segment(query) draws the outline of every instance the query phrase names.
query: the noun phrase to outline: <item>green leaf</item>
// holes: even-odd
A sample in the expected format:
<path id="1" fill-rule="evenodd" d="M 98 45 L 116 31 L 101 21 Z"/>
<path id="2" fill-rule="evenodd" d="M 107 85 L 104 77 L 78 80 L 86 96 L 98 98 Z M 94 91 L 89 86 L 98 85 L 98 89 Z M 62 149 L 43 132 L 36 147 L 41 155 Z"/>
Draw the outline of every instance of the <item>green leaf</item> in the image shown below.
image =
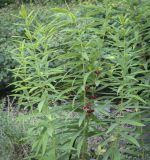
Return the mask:
<path id="1" fill-rule="evenodd" d="M 68 13 L 70 12 L 66 9 L 62 8 L 52 8 L 51 10 L 57 13 Z"/>
<path id="2" fill-rule="evenodd" d="M 84 129 L 83 127 L 82 129 L 77 132 L 71 139 L 70 146 L 70 150 L 72 148 L 74 143 L 77 139 L 80 134 L 81 134 Z"/>
<path id="3" fill-rule="evenodd" d="M 25 6 L 23 5 L 21 6 L 20 15 L 24 18 L 28 17 L 27 16 L 27 11 Z"/>
<path id="4" fill-rule="evenodd" d="M 140 146 L 137 140 L 133 137 L 129 135 L 124 135 L 124 138 L 128 140 L 130 142 L 134 144 L 138 147 L 140 147 Z"/>
<path id="5" fill-rule="evenodd" d="M 84 74 L 83 85 L 83 91 L 85 89 L 86 83 L 88 78 L 91 73 L 92 72 L 89 72 Z"/>
<path id="6" fill-rule="evenodd" d="M 63 8 L 54 8 L 51 10 L 57 13 L 62 13 L 68 15 L 72 20 L 74 23 L 76 20 L 76 16 L 68 10 Z"/>
<path id="7" fill-rule="evenodd" d="M 115 128 L 119 125 L 115 123 L 113 124 L 109 127 L 109 128 L 106 133 L 108 134 L 109 133 Z"/>
<path id="8" fill-rule="evenodd" d="M 145 125 L 139 122 L 132 120 L 124 120 L 123 122 L 122 120 L 122 124 L 127 124 L 135 126 L 139 126 L 140 127 L 145 126 Z"/>
<path id="9" fill-rule="evenodd" d="M 98 87 L 100 83 L 100 80 L 97 80 L 95 83 L 96 87 Z"/>
<path id="10" fill-rule="evenodd" d="M 43 107 L 45 103 L 45 99 L 43 100 L 38 104 L 38 108 L 39 112 L 41 112 Z"/>
<path id="11" fill-rule="evenodd" d="M 32 39 L 32 36 L 29 30 L 25 29 L 25 33 L 26 37 L 30 40 Z"/>
<path id="12" fill-rule="evenodd" d="M 52 160 L 56 160 L 56 149 L 54 145 L 56 144 L 53 144 L 54 148 L 53 146 L 52 148 L 48 153 L 48 160 L 51 158 Z M 54 143 L 54 142 L 53 141 L 53 143 Z M 49 159 L 49 157 L 50 157 L 50 158 Z"/>
<path id="13" fill-rule="evenodd" d="M 120 92 L 124 87 L 123 84 L 121 87 L 120 85 L 117 91 L 117 96 Z"/>
<path id="14" fill-rule="evenodd" d="M 107 111 L 103 110 L 105 109 L 100 106 L 96 108 L 95 107 L 95 111 L 99 113 L 100 115 L 100 113 L 107 116 L 111 116 L 110 115 Z"/>
<path id="15" fill-rule="evenodd" d="M 146 88 L 150 88 L 150 85 L 143 84 L 139 84 L 139 86 L 146 87 Z"/>
<path id="16" fill-rule="evenodd" d="M 50 84 L 46 84 L 52 89 L 55 90 L 55 88 L 52 84 L 48 83 Z"/>
<path id="17" fill-rule="evenodd" d="M 39 88 L 40 87 L 34 87 L 30 89 L 29 93 L 31 93 L 35 90 Z"/>
<path id="18" fill-rule="evenodd" d="M 38 140 L 37 139 L 38 144 L 36 148 L 36 152 L 35 155 L 37 156 L 40 151 L 40 150 L 42 146 L 42 139 Z"/>
<path id="19" fill-rule="evenodd" d="M 121 160 L 121 156 L 118 148 L 115 148 L 113 152 L 113 160 Z"/>
<path id="20" fill-rule="evenodd" d="M 81 149 L 84 142 L 84 138 L 80 139 L 79 143 L 77 145 L 77 151 L 78 159 L 80 157 Z"/>
<path id="21" fill-rule="evenodd" d="M 145 102 L 140 96 L 136 95 L 129 95 L 129 97 L 131 97 L 142 102 L 146 104 L 146 100 Z"/>
<path id="22" fill-rule="evenodd" d="M 27 87 L 23 86 L 23 87 L 16 88 L 14 91 L 18 92 L 19 91 L 30 89 L 32 87 Z"/>
<path id="23" fill-rule="evenodd" d="M 46 151 L 46 149 L 48 142 L 48 135 L 46 131 L 42 137 L 42 155 L 44 155 Z"/>
<path id="24" fill-rule="evenodd" d="M 86 52 L 82 52 L 82 56 L 85 60 L 89 61 L 89 58 Z"/>
<path id="25" fill-rule="evenodd" d="M 104 155 L 102 160 L 108 160 L 108 159 L 112 153 L 112 148 L 111 148 L 109 149 L 108 149 L 106 153 Z"/>
<path id="26" fill-rule="evenodd" d="M 81 126 L 86 116 L 86 114 L 84 113 L 80 116 L 79 123 L 79 128 Z"/>

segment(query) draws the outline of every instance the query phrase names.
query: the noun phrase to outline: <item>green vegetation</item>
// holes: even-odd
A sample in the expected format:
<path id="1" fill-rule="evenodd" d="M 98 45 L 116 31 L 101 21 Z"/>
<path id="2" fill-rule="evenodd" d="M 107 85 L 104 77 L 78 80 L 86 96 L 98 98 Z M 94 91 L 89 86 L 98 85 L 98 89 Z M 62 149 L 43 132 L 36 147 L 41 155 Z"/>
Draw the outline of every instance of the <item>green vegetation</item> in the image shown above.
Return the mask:
<path id="1" fill-rule="evenodd" d="M 18 120 L 18 117 L 20 117 L 14 114 L 18 113 L 13 111 L 9 111 L 13 109 L 10 102 L 9 103 L 7 112 L 3 112 L 2 109 L 6 103 L 4 99 L 1 101 L 0 112 L 0 156 L 0 160 L 20 160 L 27 156 L 28 156 L 31 147 L 27 143 L 27 141 L 25 144 L 25 140 L 23 140 L 27 135 L 25 129 L 26 131 L 27 126 L 25 121 Z"/>
<path id="2" fill-rule="evenodd" d="M 15 63 L 12 59 L 12 51 L 15 47 L 15 45 L 12 41 L 11 37 L 15 34 L 16 30 L 14 23 L 15 23 L 16 19 L 16 18 L 11 15 L 10 14 L 10 13 L 14 14 L 16 13 L 12 7 L 8 7 L 10 8 L 4 8 L 0 10 L 0 18 L 1 22 L 0 29 L 0 74 L 0 89 L 3 88 L 3 85 L 7 85 L 9 83 L 7 82 L 12 82 L 12 79 L 11 74 L 9 69 L 10 69 L 14 68 L 15 64 Z"/>
<path id="3" fill-rule="evenodd" d="M 68 3 L 63 4 L 63 8 L 47 6 L 40 6 L 37 13 L 37 7 L 32 5 L 29 8 L 22 4 L 19 14 L 15 19 L 15 35 L 12 43 L 15 49 L 10 53 L 16 65 L 11 71 L 13 79 L 11 84 L 14 88 L 12 96 L 16 98 L 18 108 L 28 109 L 27 113 L 16 117 L 20 123 L 24 122 L 25 130 L 23 130 L 24 136 L 17 130 L 15 136 L 9 130 L 5 133 L 10 133 L 14 138 L 11 142 L 15 144 L 21 142 L 25 145 L 29 146 L 26 158 L 32 160 L 88 160 L 92 159 L 97 160 L 148 160 L 149 156 L 149 143 L 146 143 L 147 133 L 145 129 L 149 126 L 150 84 L 150 61 L 149 54 L 150 26 L 149 22 L 150 16 L 150 2 L 147 0 L 140 1 L 136 0 L 111 0 L 95 1 L 85 1 L 78 4 Z M 18 141 L 14 140 L 18 133 L 19 135 Z M 8 129 L 10 125 L 4 124 Z"/>

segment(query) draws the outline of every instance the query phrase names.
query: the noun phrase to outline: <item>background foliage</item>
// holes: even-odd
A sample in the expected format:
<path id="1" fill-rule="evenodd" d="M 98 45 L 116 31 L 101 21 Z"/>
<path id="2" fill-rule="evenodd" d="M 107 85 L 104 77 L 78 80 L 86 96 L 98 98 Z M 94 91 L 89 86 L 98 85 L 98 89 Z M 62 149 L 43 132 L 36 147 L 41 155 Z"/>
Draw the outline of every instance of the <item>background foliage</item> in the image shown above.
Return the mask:
<path id="1" fill-rule="evenodd" d="M 8 82 L 12 81 L 12 79 L 11 74 L 9 69 L 14 68 L 15 64 L 15 63 L 12 59 L 12 55 L 11 53 L 14 48 L 15 44 L 12 41 L 11 37 L 15 34 L 16 30 L 14 23 L 15 23 L 15 18 L 9 13 L 15 14 L 15 12 L 13 8 L 11 6 L 8 10 L 8 8 L 4 8 L 0 10 L 0 17 L 1 21 L 0 30 L 0 74 L 0 89 L 4 88 L 4 86 L 8 84 Z"/>

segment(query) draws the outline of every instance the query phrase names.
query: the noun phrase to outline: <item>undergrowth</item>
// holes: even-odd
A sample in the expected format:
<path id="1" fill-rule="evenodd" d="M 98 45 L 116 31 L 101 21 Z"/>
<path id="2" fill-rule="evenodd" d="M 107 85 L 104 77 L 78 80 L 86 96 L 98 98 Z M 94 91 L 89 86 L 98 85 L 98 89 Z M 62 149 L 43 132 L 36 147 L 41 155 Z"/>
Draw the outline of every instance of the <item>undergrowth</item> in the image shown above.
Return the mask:
<path id="1" fill-rule="evenodd" d="M 18 116 L 16 111 L 12 110 L 14 108 L 10 105 L 12 104 L 9 102 L 9 106 L 6 107 L 10 108 L 8 110 L 4 112 L 3 109 L 6 104 L 6 100 L 2 99 L 0 105 L 1 103 L 0 110 L 0 160 L 22 160 L 29 155 L 31 148 L 30 144 L 27 143 L 24 138 L 27 136 L 26 128 L 27 129 L 26 121 L 17 120 L 19 116 Z"/>

